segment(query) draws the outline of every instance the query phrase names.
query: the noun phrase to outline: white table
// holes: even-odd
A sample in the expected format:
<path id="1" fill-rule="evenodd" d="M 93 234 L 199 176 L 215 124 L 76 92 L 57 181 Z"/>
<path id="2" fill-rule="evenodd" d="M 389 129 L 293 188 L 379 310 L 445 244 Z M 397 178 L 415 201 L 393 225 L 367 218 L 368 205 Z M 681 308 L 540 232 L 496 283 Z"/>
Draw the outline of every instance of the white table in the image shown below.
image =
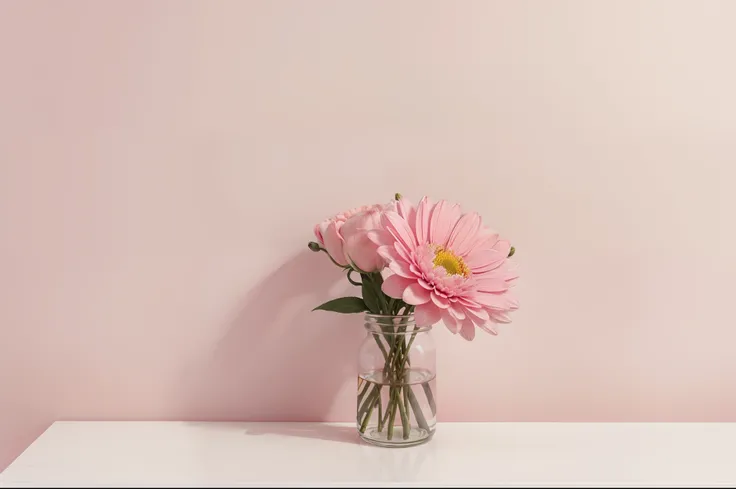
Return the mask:
<path id="1" fill-rule="evenodd" d="M 285 423 L 146 422 L 56 422 L 0 475 L 0 487 L 77 486 L 341 486 L 491 486 L 732 486 L 736 484 L 736 424 L 568 423 L 440 423 L 435 437 L 429 444 L 409 449 L 383 449 L 359 443 L 352 424 Z"/>

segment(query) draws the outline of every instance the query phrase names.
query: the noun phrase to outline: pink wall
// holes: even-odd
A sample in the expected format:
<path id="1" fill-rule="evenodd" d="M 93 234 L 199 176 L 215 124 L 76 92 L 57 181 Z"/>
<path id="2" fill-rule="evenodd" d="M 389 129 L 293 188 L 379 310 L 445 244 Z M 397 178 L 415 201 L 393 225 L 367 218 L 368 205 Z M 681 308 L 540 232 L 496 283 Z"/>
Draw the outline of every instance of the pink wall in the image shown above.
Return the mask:
<path id="1" fill-rule="evenodd" d="M 515 243 L 523 275 L 519 286 L 522 308 L 497 339 L 483 335 L 470 345 L 438 328 L 441 420 L 736 420 L 736 321 L 734 317 L 736 170 L 736 71 L 734 61 L 736 2 L 649 2 L 208 1 L 1 1 L 0 9 L 0 469 L 54 419 L 348 420 L 352 417 L 355 350 L 362 334 L 357 320 L 307 310 L 347 288 L 324 258 L 305 251 L 313 223 L 342 208 L 389 199 L 396 190 L 415 199 L 425 193 L 459 201 L 480 212 Z"/>

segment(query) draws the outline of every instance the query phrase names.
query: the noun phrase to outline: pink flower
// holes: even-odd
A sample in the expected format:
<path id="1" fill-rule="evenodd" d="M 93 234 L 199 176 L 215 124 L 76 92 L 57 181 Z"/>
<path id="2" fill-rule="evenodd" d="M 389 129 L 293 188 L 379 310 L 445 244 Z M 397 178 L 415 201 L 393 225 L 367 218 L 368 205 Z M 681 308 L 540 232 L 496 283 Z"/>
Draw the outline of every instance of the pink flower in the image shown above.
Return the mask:
<path id="1" fill-rule="evenodd" d="M 377 245 L 367 238 L 367 233 L 381 227 L 381 215 L 384 205 L 371 205 L 351 209 L 326 220 L 315 226 L 314 232 L 318 240 L 335 262 L 342 266 L 353 264 L 363 271 L 370 272 L 382 269 L 385 265 L 385 261 L 377 252 Z"/>
<path id="2" fill-rule="evenodd" d="M 381 216 L 383 212 L 383 206 L 374 206 L 349 218 L 340 229 L 340 233 L 345 241 L 343 247 L 345 259 L 360 270 L 369 273 L 383 269 L 386 264 L 384 258 L 378 254 L 378 246 L 369 239 L 368 232 L 381 228 Z"/>
<path id="3" fill-rule="evenodd" d="M 509 291 L 510 283 L 518 276 L 510 268 L 508 258 L 511 243 L 499 239 L 498 235 L 482 225 L 480 216 L 476 213 L 462 213 L 460 207 L 441 201 L 433 206 L 425 197 L 415 209 L 406 207 L 384 212 L 382 216 L 383 230 L 370 232 L 369 237 L 379 246 L 378 253 L 386 259 L 390 272 L 383 284 L 383 290 L 388 296 L 402 299 L 408 304 L 415 306 L 416 323 L 420 326 L 431 325 L 442 320 L 451 332 L 460 334 L 467 340 L 474 339 L 476 326 L 495 335 L 492 323 L 510 323 L 507 313 L 518 308 L 518 303 Z"/>

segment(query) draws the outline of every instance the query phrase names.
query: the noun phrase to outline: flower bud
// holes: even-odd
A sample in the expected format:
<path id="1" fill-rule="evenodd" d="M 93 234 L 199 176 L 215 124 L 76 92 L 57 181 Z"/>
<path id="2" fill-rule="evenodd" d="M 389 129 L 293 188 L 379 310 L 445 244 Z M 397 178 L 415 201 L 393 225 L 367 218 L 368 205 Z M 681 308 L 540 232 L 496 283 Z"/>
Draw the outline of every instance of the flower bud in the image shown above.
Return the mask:
<path id="1" fill-rule="evenodd" d="M 509 258 L 513 256 L 515 253 L 515 247 L 511 246 L 508 256 Z"/>
<path id="2" fill-rule="evenodd" d="M 396 193 L 394 197 L 396 201 L 401 200 L 402 196 L 400 193 Z"/>
<path id="3" fill-rule="evenodd" d="M 321 247 L 319 243 L 312 241 L 308 244 L 309 249 L 314 252 L 319 252 L 321 249 Z"/>

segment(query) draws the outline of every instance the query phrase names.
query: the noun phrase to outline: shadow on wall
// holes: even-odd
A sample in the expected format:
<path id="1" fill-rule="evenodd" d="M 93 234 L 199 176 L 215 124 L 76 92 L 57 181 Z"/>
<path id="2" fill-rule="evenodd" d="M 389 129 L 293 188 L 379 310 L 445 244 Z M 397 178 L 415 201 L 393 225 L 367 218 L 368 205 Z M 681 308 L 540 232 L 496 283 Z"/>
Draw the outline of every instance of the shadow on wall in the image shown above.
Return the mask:
<path id="1" fill-rule="evenodd" d="M 350 421 L 354 410 L 354 394 L 335 400 L 341 389 L 354 387 L 357 375 L 357 351 L 364 334 L 359 315 L 344 315 L 310 310 L 315 306 L 329 299 L 328 291 L 338 283 L 348 284 L 338 269 L 330 264 L 326 256 L 304 250 L 251 289 L 240 311 L 212 352 L 181 379 L 181 405 L 173 409 L 189 420 L 276 421 Z"/>

